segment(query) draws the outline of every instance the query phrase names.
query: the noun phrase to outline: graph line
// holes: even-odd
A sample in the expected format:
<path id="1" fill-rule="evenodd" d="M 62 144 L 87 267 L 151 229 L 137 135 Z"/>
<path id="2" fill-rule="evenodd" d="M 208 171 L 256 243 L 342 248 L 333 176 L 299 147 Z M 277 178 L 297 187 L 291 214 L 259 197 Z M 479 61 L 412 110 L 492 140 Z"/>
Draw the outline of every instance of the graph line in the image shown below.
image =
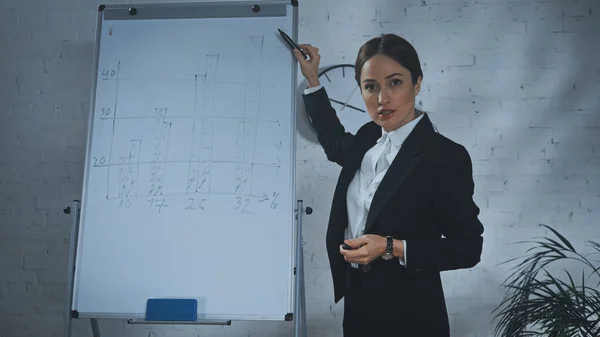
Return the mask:
<path id="1" fill-rule="evenodd" d="M 117 112 L 118 103 L 119 83 L 120 61 L 118 61 L 117 66 L 116 74 L 115 95 L 115 99 L 113 111 L 113 116 L 116 116 Z M 114 139 L 115 132 L 115 128 L 116 120 L 113 119 L 112 126 L 112 131 L 109 149 L 108 159 L 109 165 L 112 160 L 112 151 Z M 109 196 L 110 190 L 110 168 L 107 173 L 107 179 L 106 198 L 110 197 Z"/>

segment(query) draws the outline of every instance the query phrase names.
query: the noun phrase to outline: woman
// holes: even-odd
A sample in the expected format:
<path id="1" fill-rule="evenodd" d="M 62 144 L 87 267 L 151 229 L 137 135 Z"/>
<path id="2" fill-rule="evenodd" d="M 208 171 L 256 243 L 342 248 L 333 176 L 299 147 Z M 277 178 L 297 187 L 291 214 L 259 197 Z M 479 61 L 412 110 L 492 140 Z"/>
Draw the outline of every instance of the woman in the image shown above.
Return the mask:
<path id="1" fill-rule="evenodd" d="M 332 202 L 326 241 L 334 288 L 335 303 L 344 298 L 343 332 L 345 337 L 360 336 L 425 336 L 430 337 L 449 336 L 449 321 L 440 276 L 441 271 L 474 267 L 481 259 L 483 226 L 478 218 L 479 210 L 473 200 L 474 186 L 470 156 L 464 147 L 435 132 L 427 114 L 415 109 L 415 98 L 419 92 L 423 75 L 417 53 L 411 44 L 399 36 L 388 34 L 367 41 L 359 50 L 355 67 L 355 77 L 372 121 L 364 125 L 353 135 L 345 131 L 319 82 L 318 71 L 320 57 L 317 48 L 310 45 L 299 45 L 311 56 L 307 62 L 297 50 L 293 51 L 309 86 L 303 97 L 317 135 L 328 159 L 342 166 Z"/>

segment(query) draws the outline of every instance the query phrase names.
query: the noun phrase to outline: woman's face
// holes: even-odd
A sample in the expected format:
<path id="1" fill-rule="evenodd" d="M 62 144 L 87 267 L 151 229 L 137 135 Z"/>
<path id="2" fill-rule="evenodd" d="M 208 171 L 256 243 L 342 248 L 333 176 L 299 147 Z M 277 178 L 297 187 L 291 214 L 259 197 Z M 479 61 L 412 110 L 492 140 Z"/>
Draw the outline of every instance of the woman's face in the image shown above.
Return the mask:
<path id="1" fill-rule="evenodd" d="M 412 83 L 410 71 L 394 60 L 384 55 L 378 54 L 369 59 L 364 65 L 361 71 L 360 81 L 362 94 L 368 112 L 373 121 L 388 131 L 394 130 L 409 122 L 415 118 L 415 98 L 419 92 L 422 78 L 420 76 L 416 84 Z"/>

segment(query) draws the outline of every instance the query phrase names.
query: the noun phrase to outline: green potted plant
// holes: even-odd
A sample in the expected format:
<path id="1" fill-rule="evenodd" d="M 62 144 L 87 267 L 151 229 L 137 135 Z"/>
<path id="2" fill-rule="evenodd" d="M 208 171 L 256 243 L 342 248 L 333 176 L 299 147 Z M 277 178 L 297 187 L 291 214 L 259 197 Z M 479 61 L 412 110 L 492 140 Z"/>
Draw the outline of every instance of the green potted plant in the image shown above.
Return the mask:
<path id="1" fill-rule="evenodd" d="M 545 225 L 541 225 L 553 233 L 556 238 L 538 238 L 527 242 L 535 245 L 526 251 L 525 256 L 510 260 L 503 263 L 522 260 L 512 268 L 510 275 L 501 286 L 507 290 L 503 301 L 492 311 L 498 323 L 495 327 L 495 335 L 505 337 L 543 336 L 554 337 L 573 336 L 600 337 L 600 299 L 599 282 L 586 283 L 591 276 L 600 276 L 600 263 L 578 252 L 568 240 L 557 231 Z M 548 266 L 560 261 L 571 263 L 569 269 L 577 264 L 582 265 L 581 276 L 574 279 L 569 271 L 565 270 L 562 279 L 548 271 Z M 594 251 L 594 255 L 600 253 L 600 243 L 589 241 Z"/>

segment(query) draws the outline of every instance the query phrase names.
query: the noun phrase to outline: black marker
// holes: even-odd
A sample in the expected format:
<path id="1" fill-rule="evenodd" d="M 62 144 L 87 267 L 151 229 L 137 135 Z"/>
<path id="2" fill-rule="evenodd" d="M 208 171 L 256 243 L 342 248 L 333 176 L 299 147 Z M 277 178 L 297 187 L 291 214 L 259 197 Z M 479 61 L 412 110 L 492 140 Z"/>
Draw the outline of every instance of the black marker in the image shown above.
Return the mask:
<path id="1" fill-rule="evenodd" d="M 308 55 L 289 37 L 286 33 L 279 29 L 278 30 L 279 32 L 282 37 L 291 49 L 298 49 L 303 56 L 305 60 L 308 59 Z"/>
<path id="2" fill-rule="evenodd" d="M 342 248 L 345 250 L 353 250 L 354 248 L 350 246 L 345 243 L 342 245 Z"/>

